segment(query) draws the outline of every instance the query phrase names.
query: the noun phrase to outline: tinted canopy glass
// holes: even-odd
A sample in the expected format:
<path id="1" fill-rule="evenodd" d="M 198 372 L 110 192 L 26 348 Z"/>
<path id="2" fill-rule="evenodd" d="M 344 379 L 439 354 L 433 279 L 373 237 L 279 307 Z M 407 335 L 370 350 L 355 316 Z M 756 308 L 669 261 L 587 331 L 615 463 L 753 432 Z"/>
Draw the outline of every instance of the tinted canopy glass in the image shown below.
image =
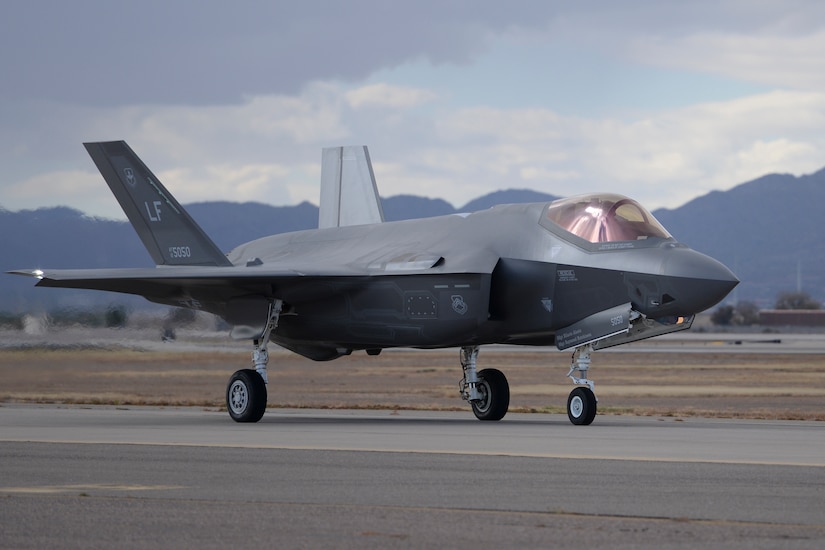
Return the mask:
<path id="1" fill-rule="evenodd" d="M 615 194 L 600 194 L 596 195 L 583 195 L 557 200 L 547 206 L 541 222 L 546 227 L 549 222 L 591 243 L 598 243 L 622 241 L 632 241 L 650 238 L 670 238 L 669 234 L 664 228 L 647 210 L 634 200 Z"/>

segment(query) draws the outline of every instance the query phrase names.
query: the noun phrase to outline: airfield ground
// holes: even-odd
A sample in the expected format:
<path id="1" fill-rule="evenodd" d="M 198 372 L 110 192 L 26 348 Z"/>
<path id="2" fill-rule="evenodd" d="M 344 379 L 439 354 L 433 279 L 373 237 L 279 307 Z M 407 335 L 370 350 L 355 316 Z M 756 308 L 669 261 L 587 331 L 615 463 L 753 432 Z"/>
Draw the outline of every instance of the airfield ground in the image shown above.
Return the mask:
<path id="1" fill-rule="evenodd" d="M 735 337 L 707 338 L 699 336 L 692 340 L 659 338 L 655 344 L 634 344 L 594 353 L 590 375 L 596 382 L 600 414 L 626 414 L 674 417 L 689 416 L 825 420 L 825 336 L 809 336 L 797 346 L 785 338 L 740 340 Z M 246 343 L 228 343 L 223 336 L 191 337 L 163 343 L 155 336 L 66 332 L 32 339 L 9 332 L 0 335 L 0 402 L 181 406 L 224 408 L 225 384 L 233 371 L 252 366 Z M 458 382 L 461 376 L 457 350 L 424 351 L 391 349 L 374 358 L 361 352 L 330 362 L 314 362 L 273 347 L 269 367 L 269 408 L 355 408 L 469 410 L 458 396 Z M 511 412 L 563 412 L 571 384 L 566 377 L 571 354 L 548 349 L 493 347 L 481 349 L 479 369 L 496 367 L 504 372 L 511 386 Z"/>

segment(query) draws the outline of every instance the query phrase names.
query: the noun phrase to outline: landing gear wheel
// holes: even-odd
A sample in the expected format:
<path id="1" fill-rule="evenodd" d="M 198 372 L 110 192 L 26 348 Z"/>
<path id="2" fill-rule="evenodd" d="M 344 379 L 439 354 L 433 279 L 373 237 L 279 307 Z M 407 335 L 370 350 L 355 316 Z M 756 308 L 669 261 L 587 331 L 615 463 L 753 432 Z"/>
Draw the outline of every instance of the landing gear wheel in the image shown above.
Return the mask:
<path id="1" fill-rule="evenodd" d="M 472 408 L 475 415 L 479 420 L 490 421 L 497 421 L 502 419 L 505 415 L 509 407 L 510 394 L 509 389 L 509 385 L 503 373 L 496 369 L 485 369 L 478 372 L 478 377 L 479 381 L 477 385 L 478 390 L 482 397 L 480 400 L 471 402 Z"/>
<path id="2" fill-rule="evenodd" d="M 567 412 L 569 420 L 575 425 L 590 425 L 596 416 L 597 404 L 596 398 L 592 390 L 588 387 L 577 387 L 570 393 L 567 403 Z"/>
<path id="3" fill-rule="evenodd" d="M 264 414 L 267 402 L 267 393 L 266 386 L 262 378 L 254 369 L 244 369 L 236 372 L 232 375 L 227 386 L 226 401 L 230 417 L 237 422 L 258 422 Z"/>

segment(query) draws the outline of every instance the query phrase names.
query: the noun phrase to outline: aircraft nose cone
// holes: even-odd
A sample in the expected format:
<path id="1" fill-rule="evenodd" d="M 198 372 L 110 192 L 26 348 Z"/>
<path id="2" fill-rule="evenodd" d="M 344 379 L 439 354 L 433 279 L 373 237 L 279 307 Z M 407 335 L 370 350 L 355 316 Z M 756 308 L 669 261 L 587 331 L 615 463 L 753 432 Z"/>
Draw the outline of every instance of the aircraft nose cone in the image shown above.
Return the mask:
<path id="1" fill-rule="evenodd" d="M 739 282 L 735 274 L 722 263 L 710 257 L 688 248 L 673 249 L 662 264 L 663 274 L 668 278 L 670 290 L 669 294 L 674 298 L 674 303 L 678 308 L 681 314 L 695 314 L 710 308 L 720 302 Z"/>

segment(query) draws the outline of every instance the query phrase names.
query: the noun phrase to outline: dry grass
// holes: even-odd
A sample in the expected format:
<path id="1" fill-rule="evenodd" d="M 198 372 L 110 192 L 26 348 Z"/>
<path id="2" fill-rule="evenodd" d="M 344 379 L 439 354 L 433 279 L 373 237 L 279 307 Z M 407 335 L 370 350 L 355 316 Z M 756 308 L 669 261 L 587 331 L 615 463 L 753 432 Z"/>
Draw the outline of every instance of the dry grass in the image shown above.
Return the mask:
<path id="1" fill-rule="evenodd" d="M 595 353 L 590 375 L 597 381 L 600 413 L 670 416 L 703 416 L 744 418 L 825 420 L 825 362 L 821 354 L 698 353 L 657 353 L 653 352 Z M 226 381 L 233 371 L 251 366 L 248 352 L 202 352 L 74 350 L 0 350 L 0 401 L 10 402 L 223 407 Z M 461 373 L 456 350 L 431 352 L 389 351 L 375 358 L 360 353 L 331 362 L 316 363 L 286 352 L 273 351 L 269 367 L 269 407 L 425 409 L 451 410 L 468 408 L 456 394 Z M 479 368 L 497 367 L 507 375 L 511 388 L 511 412 L 563 412 L 571 385 L 565 377 L 569 364 L 569 354 L 549 352 L 481 350 Z"/>

